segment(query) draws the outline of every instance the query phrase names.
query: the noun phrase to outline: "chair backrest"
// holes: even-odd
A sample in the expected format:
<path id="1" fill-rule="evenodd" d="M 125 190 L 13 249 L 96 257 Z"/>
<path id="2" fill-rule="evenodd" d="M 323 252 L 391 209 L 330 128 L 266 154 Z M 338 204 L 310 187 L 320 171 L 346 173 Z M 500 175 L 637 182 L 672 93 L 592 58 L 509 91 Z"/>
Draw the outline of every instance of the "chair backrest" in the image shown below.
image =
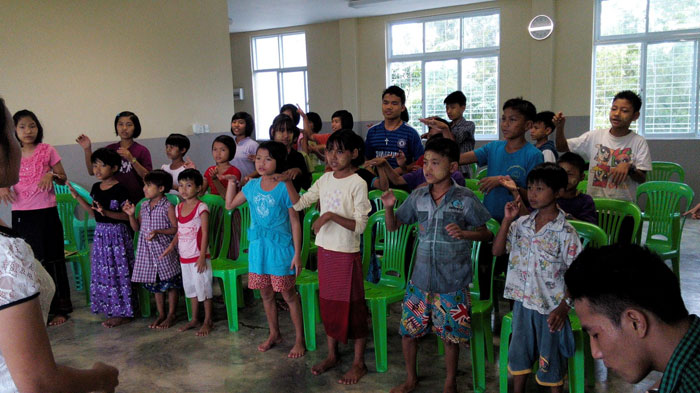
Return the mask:
<path id="1" fill-rule="evenodd" d="M 67 194 L 56 194 L 57 208 L 63 229 L 64 247 L 67 248 L 77 250 L 78 248 L 78 243 L 75 235 L 74 226 L 75 210 L 78 205 L 78 201 L 69 193 Z M 82 244 L 86 245 L 88 244 L 87 233 L 89 214 L 85 213 L 82 221 L 84 241 Z"/>
<path id="2" fill-rule="evenodd" d="M 569 220 L 569 222 L 576 230 L 579 236 L 581 243 L 583 249 L 587 248 L 589 246 L 597 248 L 608 245 L 608 236 L 605 231 L 598 226 L 587 222 L 576 220 Z"/>
<path id="3" fill-rule="evenodd" d="M 71 181 L 70 183 L 76 191 L 78 195 L 82 197 L 88 204 L 92 204 L 93 201 L 89 191 L 88 191 L 80 185 L 76 183 Z"/>
<path id="4" fill-rule="evenodd" d="M 250 210 L 248 202 L 246 202 L 237 207 L 236 211 L 240 217 L 241 227 L 239 242 L 239 253 L 247 252 L 249 245 L 248 234 L 248 230 L 251 224 L 251 219 Z"/>
<path id="5" fill-rule="evenodd" d="M 608 244 L 614 244 L 618 242 L 619 238 L 619 233 L 622 221 L 627 217 L 633 218 L 633 228 L 631 236 L 632 242 L 636 241 L 636 235 L 640 227 L 641 221 L 641 211 L 637 205 L 631 202 L 605 198 L 593 198 L 598 216 L 598 226 L 605 231 L 608 236 Z"/>
<path id="6" fill-rule="evenodd" d="M 209 247 L 209 252 L 212 258 L 227 257 L 230 244 L 231 232 L 231 220 L 232 210 L 225 210 L 225 200 L 220 195 L 206 194 L 199 199 L 208 206 L 209 212 L 209 223 L 208 227 Z"/>
<path id="7" fill-rule="evenodd" d="M 323 176 L 325 172 L 312 172 L 312 184 L 316 182 L 319 178 Z"/>
<path id="8" fill-rule="evenodd" d="M 484 243 L 480 241 L 472 241 L 472 247 L 471 254 L 473 279 L 472 280 L 475 286 L 480 288 L 478 270 L 479 257 L 481 250 L 483 244 L 489 245 L 489 242 Z M 486 225 L 489 231 L 493 234 L 494 238 L 496 237 L 500 228 L 500 223 L 492 218 L 487 221 Z M 493 256 L 492 261 L 491 274 L 489 278 L 491 285 L 489 286 L 490 290 L 488 300 L 493 300 L 493 288 L 494 268 L 497 257 Z"/>
<path id="9" fill-rule="evenodd" d="M 651 181 L 641 184 L 637 189 L 637 202 L 639 205 L 641 199 L 646 198 L 646 202 L 644 212 L 644 217 L 649 223 L 646 239 L 663 240 L 675 243 L 680 241 L 680 233 L 682 230 L 685 219 L 681 214 L 687 210 L 692 204 L 694 197 L 694 192 L 689 186 L 683 183 L 668 181 Z"/>
<path id="10" fill-rule="evenodd" d="M 473 179 L 475 177 L 478 171 L 478 167 L 479 168 L 477 163 L 473 163 L 468 165 L 469 167 L 470 175 Z"/>
<path id="11" fill-rule="evenodd" d="M 170 193 L 166 193 L 165 195 L 167 198 L 171 203 L 172 204 L 176 206 L 181 201 L 178 195 Z"/>
<path id="12" fill-rule="evenodd" d="M 53 184 L 54 188 L 54 191 L 56 195 L 61 194 L 70 194 L 70 191 L 67 185 L 61 185 L 57 184 L 54 180 Z"/>
<path id="13" fill-rule="evenodd" d="M 377 189 L 371 190 L 368 194 L 368 198 L 373 207 L 376 212 L 384 208 L 383 203 L 381 197 L 384 191 Z M 396 203 L 394 208 L 397 208 L 408 198 L 409 194 L 405 191 L 398 189 L 391 189 L 393 193 L 396 198 Z"/>
<path id="14" fill-rule="evenodd" d="M 483 202 L 484 196 L 483 192 L 479 191 L 478 179 L 465 179 L 465 184 L 466 188 L 468 188 L 476 195 L 479 200 Z"/>
<path id="15" fill-rule="evenodd" d="M 585 193 L 587 192 L 588 180 L 586 179 L 584 180 L 583 180 L 578 183 L 576 188 L 578 192 Z"/>
<path id="16" fill-rule="evenodd" d="M 369 218 L 364 234 L 363 255 L 363 277 L 367 277 L 371 256 L 374 251 L 373 230 L 376 226 L 376 237 L 383 233 L 384 245 L 383 254 L 380 259 L 381 263 L 381 273 L 379 284 L 382 285 L 400 288 L 404 288 L 407 280 L 405 266 L 408 243 L 418 224 L 402 225 L 396 230 L 392 232 L 387 231 L 385 225 L 385 210 L 379 210 Z"/>
<path id="17" fill-rule="evenodd" d="M 674 174 L 678 174 L 679 182 L 683 183 L 685 180 L 685 173 L 683 167 L 677 163 L 661 161 L 652 161 L 652 170 L 646 174 L 646 181 L 669 181 Z"/>
<path id="18" fill-rule="evenodd" d="M 478 172 L 476 175 L 476 179 L 479 180 L 480 180 L 486 177 L 487 175 L 487 167 L 485 167 L 478 171 Z"/>
<path id="19" fill-rule="evenodd" d="M 312 226 L 315 220 L 320 217 L 320 213 L 314 207 L 305 211 L 302 227 L 302 244 L 301 257 L 300 255 L 302 266 L 308 269 L 308 263 L 309 259 L 310 251 L 312 247 L 315 243 L 315 234 L 313 233 Z"/>

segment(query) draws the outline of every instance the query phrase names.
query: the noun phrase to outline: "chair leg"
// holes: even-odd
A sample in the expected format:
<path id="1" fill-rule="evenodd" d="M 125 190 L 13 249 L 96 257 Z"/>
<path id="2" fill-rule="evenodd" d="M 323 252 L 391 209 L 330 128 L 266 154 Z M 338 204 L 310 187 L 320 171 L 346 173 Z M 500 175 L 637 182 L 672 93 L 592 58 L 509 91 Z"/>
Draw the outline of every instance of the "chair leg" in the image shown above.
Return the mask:
<path id="1" fill-rule="evenodd" d="M 303 320 L 305 341 L 307 350 L 312 351 L 316 351 L 316 309 L 318 301 L 316 295 L 316 291 L 313 285 L 308 284 L 299 286 L 299 291 L 301 298 Z"/>
<path id="2" fill-rule="evenodd" d="M 486 384 L 485 367 L 486 357 L 484 353 L 484 346 L 485 342 L 484 338 L 483 325 L 482 323 L 477 323 L 473 325 L 472 334 L 472 338 L 470 348 L 472 364 L 473 388 L 475 393 L 476 392 L 484 393 L 486 389 Z M 477 319 L 481 319 L 479 316 Z"/>
<path id="3" fill-rule="evenodd" d="M 89 253 L 80 257 L 79 258 L 83 282 L 83 287 L 85 292 L 86 302 L 86 306 L 91 304 L 90 296 L 91 282 L 91 263 Z"/>
<path id="4" fill-rule="evenodd" d="M 225 296 L 224 297 L 227 314 L 228 326 L 230 331 L 234 332 L 239 330 L 238 319 L 238 280 L 235 272 L 229 271 L 225 273 L 223 284 Z"/>
<path id="5" fill-rule="evenodd" d="M 138 289 L 140 308 L 142 317 L 147 318 L 151 316 L 151 296 L 150 292 L 143 287 L 143 285 L 139 285 L 139 291 Z"/>
<path id="6" fill-rule="evenodd" d="M 491 314 L 490 312 L 480 317 L 481 323 L 480 325 L 482 329 L 486 351 L 487 358 L 489 363 L 494 364 L 495 362 L 494 356 L 494 352 L 493 337 L 491 327 Z"/>
<path id="7" fill-rule="evenodd" d="M 387 307 L 385 299 L 376 299 L 370 301 L 370 307 L 372 314 L 373 335 L 375 350 L 375 359 L 377 372 L 386 372 L 388 368 L 387 351 Z"/>
<path id="8" fill-rule="evenodd" d="M 510 338 L 512 331 L 512 312 L 503 317 L 502 321 L 500 337 L 499 358 L 499 385 L 500 393 L 508 393 L 508 350 Z"/>
<path id="9" fill-rule="evenodd" d="M 444 343 L 442 339 L 438 336 L 436 336 L 437 342 L 437 351 L 439 356 L 443 356 L 445 354 Z"/>
<path id="10" fill-rule="evenodd" d="M 583 331 L 577 331 L 574 333 L 575 347 L 575 354 L 568 362 L 569 384 L 569 393 L 584 393 L 585 383 L 585 371 L 584 344 Z"/>
<path id="11" fill-rule="evenodd" d="M 184 300 L 186 307 L 188 321 L 191 321 L 192 319 L 192 313 L 191 300 L 185 296 L 184 295 Z"/>
<path id="12" fill-rule="evenodd" d="M 680 279 L 679 260 L 679 256 L 677 256 L 672 258 L 671 257 L 672 267 L 673 271 L 680 283 Z"/>

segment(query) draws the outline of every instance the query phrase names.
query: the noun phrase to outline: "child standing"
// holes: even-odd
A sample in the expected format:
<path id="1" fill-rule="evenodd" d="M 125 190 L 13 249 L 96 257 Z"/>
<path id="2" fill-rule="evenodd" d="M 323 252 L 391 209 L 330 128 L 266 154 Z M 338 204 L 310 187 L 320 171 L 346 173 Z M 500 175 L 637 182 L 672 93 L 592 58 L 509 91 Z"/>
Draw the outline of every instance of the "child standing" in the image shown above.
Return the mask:
<path id="1" fill-rule="evenodd" d="M 196 336 L 207 336 L 213 328 L 212 315 L 212 270 L 210 258 L 208 251 L 208 231 L 209 213 L 207 205 L 198 199 L 203 186 L 203 177 L 196 169 L 187 169 L 179 175 L 178 179 L 180 194 L 184 201 L 176 206 L 177 233 L 167 249 L 163 252 L 162 257 L 174 251 L 177 244 L 179 253 L 183 284 L 185 296 L 190 299 L 192 307 L 192 320 L 178 331 L 185 331 L 199 326 L 199 302 L 203 302 L 205 313 L 204 320 Z"/>
<path id="2" fill-rule="evenodd" d="M 36 258 L 50 274 L 57 286 L 49 311 L 50 317 L 49 326 L 59 325 L 65 322 L 72 311 L 72 306 L 64 253 L 63 230 L 58 212 L 56 199 L 52 181 L 62 184 L 66 182 L 66 175 L 61 163 L 61 158 L 52 146 L 42 143 L 43 135 L 43 127 L 34 113 L 27 110 L 21 110 L 14 114 L 15 134 L 20 143 L 22 151 L 21 166 L 19 173 L 19 182 L 11 188 L 0 188 L 0 200 L 12 205 L 12 227 L 31 247 Z"/>
<path id="3" fill-rule="evenodd" d="M 166 156 L 171 160 L 171 164 L 163 164 L 161 167 L 162 170 L 170 174 L 173 181 L 170 192 L 177 195 L 178 193 L 178 189 L 177 176 L 183 171 L 188 168 L 194 168 L 194 164 L 191 160 L 183 158 L 190 148 L 190 141 L 188 137 L 182 134 L 174 133 L 166 137 L 165 146 Z"/>
<path id="4" fill-rule="evenodd" d="M 510 253 L 504 297 L 515 301 L 513 308 L 512 335 L 508 357 L 508 368 L 514 376 L 514 392 L 524 393 L 527 376 L 531 371 L 534 363 L 539 359 L 539 368 L 536 375 L 537 384 L 551 387 L 552 392 L 562 392 L 563 378 L 567 370 L 565 358 L 573 356 L 573 335 L 568 318 L 569 307 L 565 301 L 564 274 L 580 251 L 581 245 L 575 229 L 567 222 L 563 211 L 557 208 L 556 197 L 566 187 L 567 179 L 565 171 L 554 163 L 543 163 L 532 170 L 527 177 L 527 194 L 530 204 L 535 210 L 527 216 L 518 217 L 519 201 L 506 203 L 502 224 L 493 245 L 493 255 L 501 255 L 506 251 Z"/>
<path id="5" fill-rule="evenodd" d="M 557 204 L 565 213 L 567 219 L 579 220 L 589 222 L 598 226 L 598 218 L 597 213 L 593 199 L 590 195 L 578 191 L 577 186 L 584 178 L 584 172 L 586 168 L 586 164 L 582 157 L 575 153 L 569 152 L 565 152 L 557 161 L 558 165 L 566 171 L 568 178 L 568 184 L 557 200 Z"/>
<path id="6" fill-rule="evenodd" d="M 368 312 L 364 296 L 362 261 L 360 250 L 360 237 L 364 230 L 368 219 L 367 214 L 371 211 L 366 182 L 355 172 L 351 161 L 358 158 L 360 153 L 358 149 L 343 145 L 342 139 L 335 139 L 339 133 L 333 133 L 329 139 L 326 149 L 326 161 L 333 171 L 325 173 L 294 205 L 294 210 L 303 210 L 320 200 L 320 216 L 313 224 L 318 252 L 319 295 L 321 316 L 327 336 L 328 354 L 326 359 L 312 367 L 312 373 L 317 376 L 338 364 L 338 341 L 345 343 L 349 339 L 355 339 L 353 365 L 338 382 L 342 384 L 355 384 L 368 372 L 364 360 L 364 353 L 368 332 L 367 322 Z M 298 199 L 298 195 L 293 195 L 292 202 Z"/>
<path id="7" fill-rule="evenodd" d="M 121 158 L 113 149 L 101 148 L 91 154 L 92 172 L 99 181 L 93 185 L 90 194 L 93 199 L 93 205 L 88 204 L 70 185 L 70 193 L 77 199 L 81 206 L 94 215 L 96 223 L 91 255 L 91 277 L 90 292 L 92 313 L 105 313 L 109 318 L 102 324 L 109 329 L 131 321 L 134 315 L 134 301 L 130 279 L 134 263 L 133 242 L 132 235 L 127 226 L 128 216 L 120 209 L 127 200 L 127 189 L 117 181 L 115 176 L 120 167 Z"/>
<path id="8" fill-rule="evenodd" d="M 554 142 L 548 139 L 550 135 L 554 130 L 556 128 L 552 120 L 556 114 L 550 111 L 545 111 L 537 114 L 530 130 L 531 137 L 534 141 L 535 146 L 543 153 L 544 162 L 556 162 L 558 158 L 558 154 Z"/>
<path id="9" fill-rule="evenodd" d="M 134 140 L 141 135 L 141 127 L 139 117 L 132 112 L 124 111 L 116 115 L 114 122 L 115 134 L 120 138 L 119 142 L 108 145 L 104 148 L 116 151 L 121 158 L 119 170 L 115 175 L 115 180 L 128 190 L 128 199 L 133 203 L 138 203 L 143 197 L 143 177 L 152 170 L 151 156 L 148 149 Z M 92 152 L 91 141 L 85 134 L 81 134 L 75 141 L 84 149 L 86 167 L 89 175 L 94 175 L 91 157 Z"/>
<path id="10" fill-rule="evenodd" d="M 230 164 L 236 153 L 236 145 L 234 140 L 231 136 L 225 135 L 221 135 L 216 137 L 212 144 L 212 155 L 216 164 L 208 168 L 205 172 L 201 194 L 202 196 L 208 189 L 211 194 L 216 195 L 225 196 L 227 187 L 229 180 L 224 175 L 233 175 L 238 183 L 241 179 L 241 173 L 238 168 Z"/>
<path id="11" fill-rule="evenodd" d="M 283 143 L 287 149 L 286 168 L 285 175 L 289 176 L 297 192 L 303 189 L 308 190 L 311 184 L 311 175 L 303 155 L 292 148 L 299 135 L 299 129 L 293 124 L 293 120 L 288 116 L 283 114 L 275 117 L 270 130 L 270 138 L 275 141 Z M 298 112 L 294 112 L 299 116 Z"/>
<path id="12" fill-rule="evenodd" d="M 252 116 L 246 112 L 237 112 L 232 116 L 231 123 L 231 133 L 233 134 L 236 146 L 235 154 L 232 163 L 241 173 L 241 177 L 246 177 L 255 171 L 255 156 L 258 145 L 256 141 L 251 138 L 255 130 L 255 124 Z"/>
<path id="13" fill-rule="evenodd" d="M 175 321 L 175 315 L 178 298 L 178 291 L 182 286 L 181 270 L 176 253 L 169 253 L 161 258 L 165 249 L 169 246 L 177 232 L 177 222 L 174 207 L 165 195 L 169 190 L 173 181 L 171 175 L 163 170 L 154 170 L 145 176 L 144 194 L 148 200 L 142 204 L 138 220 L 135 217 L 135 206 L 128 202 L 121 208 L 129 217 L 130 225 L 135 232 L 140 230 L 135 263 L 131 282 L 140 282 L 150 292 L 155 294 L 158 316 L 154 322 L 148 326 L 152 329 L 163 329 L 171 327 Z M 166 318 L 164 293 L 168 293 L 169 308 Z"/>
<path id="14" fill-rule="evenodd" d="M 250 181 L 242 188 L 242 192 L 238 194 L 235 183 L 229 182 L 226 198 L 226 209 L 235 209 L 247 200 L 250 206 L 251 218 L 251 226 L 248 230 L 249 248 L 249 268 L 248 285 L 250 289 L 259 289 L 261 295 L 270 332 L 268 339 L 257 347 L 259 351 L 264 352 L 283 341 L 279 328 L 275 292 L 281 292 L 289 308 L 296 335 L 295 344 L 288 354 L 288 358 L 300 358 L 305 352 L 301 306 L 295 287 L 296 278 L 302 270 L 300 257 L 301 241 L 301 228 L 298 214 L 292 207 L 292 203 L 285 183 L 273 179 L 275 174 L 283 173 L 286 153 L 286 147 L 278 142 L 268 141 L 260 144 L 256 153 L 255 169 L 262 177 Z"/>
<path id="15" fill-rule="evenodd" d="M 430 328 L 443 340 L 445 347 L 446 378 L 443 392 L 456 392 L 456 375 L 460 344 L 466 343 L 471 336 L 470 319 L 471 310 L 469 288 L 473 276 L 470 254 L 470 242 L 465 240 L 480 241 L 490 240 L 491 235 L 485 225 L 491 216 L 471 190 L 457 185 L 451 177 L 451 173 L 458 172 L 459 148 L 455 141 L 444 138 L 433 138 L 425 145 L 424 173 L 429 186 L 416 189 L 394 214 L 395 196 L 390 190 L 381 195 L 385 208 L 386 230 L 393 231 L 403 224 L 419 223 L 418 247 L 411 280 L 407 286 L 403 306 L 400 331 L 407 375 L 406 381 L 391 391 L 397 393 L 411 392 L 416 386 L 418 381 L 416 367 L 417 339 L 427 334 Z"/>

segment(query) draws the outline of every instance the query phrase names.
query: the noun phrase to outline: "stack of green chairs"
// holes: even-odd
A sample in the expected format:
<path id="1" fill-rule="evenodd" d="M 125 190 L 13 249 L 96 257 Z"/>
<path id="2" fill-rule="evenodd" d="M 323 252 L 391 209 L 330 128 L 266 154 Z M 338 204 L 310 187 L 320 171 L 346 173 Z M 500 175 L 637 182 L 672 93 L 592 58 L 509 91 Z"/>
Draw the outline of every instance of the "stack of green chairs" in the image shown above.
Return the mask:
<path id="1" fill-rule="evenodd" d="M 606 232 L 608 236 L 608 244 L 615 244 L 619 242 L 619 233 L 622 221 L 629 216 L 633 219 L 633 228 L 631 238 L 633 243 L 637 241 L 637 234 L 640 228 L 641 220 L 641 211 L 637 205 L 631 202 L 613 199 L 603 198 L 593 198 L 598 216 L 598 226 Z"/>
<path id="2" fill-rule="evenodd" d="M 79 260 L 74 259 L 70 260 L 71 266 L 71 270 L 73 271 L 75 286 L 77 291 L 82 291 L 84 286 L 82 271 Z M 53 181 L 54 191 L 56 195 L 70 195 L 70 191 L 67 185 L 60 185 Z M 69 230 L 73 232 L 73 237 L 80 237 L 75 228 L 80 226 L 83 221 L 74 216 L 73 216 Z M 64 246 L 68 245 L 70 241 L 69 242 L 68 238 L 64 235 Z M 66 227 L 64 224 L 64 234 L 66 229 Z"/>
<path id="3" fill-rule="evenodd" d="M 88 215 L 88 224 L 86 230 L 87 234 L 80 233 L 83 231 L 82 226 L 76 225 L 75 227 L 78 232 L 76 235 L 80 247 L 85 247 L 89 248 L 88 244 L 92 242 L 93 237 L 96 224 L 96 220 Z M 87 203 L 92 204 L 92 198 L 90 195 L 89 191 L 84 188 L 80 185 L 72 181 L 68 183 L 70 183 L 76 191 Z M 82 239 L 87 239 L 88 243 L 84 245 L 80 243 L 84 240 Z"/>
<path id="4" fill-rule="evenodd" d="M 65 259 L 73 265 L 74 272 L 80 271 L 81 289 L 85 292 L 86 300 L 86 304 L 90 304 L 90 279 L 91 275 L 90 258 L 90 251 L 87 237 L 88 229 L 88 221 L 89 215 L 85 212 L 83 220 L 79 222 L 81 226 L 81 231 L 74 230 L 75 220 L 75 210 L 78 205 L 78 201 L 69 193 L 68 194 L 58 193 L 56 197 L 58 213 L 62 224 L 64 236 L 64 250 L 71 254 Z M 82 242 L 77 241 L 76 233 L 80 233 L 84 238 Z M 76 287 L 77 285 L 77 276 L 76 278 Z"/>
<path id="5" fill-rule="evenodd" d="M 312 351 L 316 350 L 317 345 L 316 340 L 316 325 L 320 320 L 320 313 L 318 295 L 319 287 L 317 271 L 313 271 L 308 268 L 311 254 L 316 253 L 317 249 L 312 229 L 313 222 L 320 216 L 319 212 L 315 209 L 310 209 L 305 212 L 304 221 L 302 227 L 302 241 L 301 262 L 304 268 L 296 280 L 296 285 L 300 294 L 303 317 L 305 341 L 307 350 Z"/>
<path id="6" fill-rule="evenodd" d="M 587 335 L 583 330 L 580 322 L 573 309 L 569 313 L 569 319 L 574 336 L 575 348 L 575 356 L 568 361 L 569 393 L 584 393 L 586 378 L 589 383 L 593 383 L 593 367 Z M 499 355 L 499 387 L 501 393 L 508 393 L 508 350 L 510 338 L 512 331 L 512 311 L 504 316 L 502 320 Z M 609 235 L 599 227 L 586 222 L 571 220 L 570 222 L 577 231 L 583 247 L 601 247 L 608 244 Z"/>
<path id="7" fill-rule="evenodd" d="M 639 205 L 641 197 L 646 197 L 646 206 L 642 218 L 649 223 L 646 237 L 644 244 L 650 249 L 655 252 L 665 260 L 671 260 L 673 272 L 680 279 L 679 267 L 681 238 L 686 216 L 681 216 L 692 204 L 694 197 L 694 192 L 687 184 L 668 181 L 651 181 L 641 184 L 637 189 L 637 201 Z"/>
<path id="8" fill-rule="evenodd" d="M 683 183 L 685 179 L 685 173 L 683 167 L 677 163 L 660 161 L 652 161 L 652 170 L 646 173 L 646 182 L 653 181 L 671 181 L 672 175 L 677 174 L 679 179 L 678 182 Z"/>
<path id="9" fill-rule="evenodd" d="M 373 207 L 376 212 L 384 208 L 383 203 L 381 197 L 384 191 L 377 189 L 369 191 L 368 198 Z M 396 203 L 394 207 L 396 209 L 408 198 L 409 194 L 405 191 L 398 189 L 391 189 L 393 193 L 396 198 Z"/>
<path id="10" fill-rule="evenodd" d="M 383 235 L 384 243 L 383 255 L 379 258 L 381 267 L 381 275 L 378 284 L 365 281 L 365 298 L 368 304 L 372 317 L 373 335 L 374 341 L 376 366 L 377 372 L 386 372 L 388 367 L 387 356 L 387 317 L 389 304 L 401 301 L 404 296 L 407 279 L 405 266 L 406 258 L 406 251 L 411 237 L 415 234 L 416 224 L 410 225 L 403 225 L 393 232 L 387 231 L 385 225 L 385 213 L 383 209 L 373 214 L 369 219 L 364 234 L 363 261 L 363 277 L 366 277 L 374 247 L 373 233 L 376 226 L 376 236 Z M 415 255 L 415 245 L 412 253 Z"/>

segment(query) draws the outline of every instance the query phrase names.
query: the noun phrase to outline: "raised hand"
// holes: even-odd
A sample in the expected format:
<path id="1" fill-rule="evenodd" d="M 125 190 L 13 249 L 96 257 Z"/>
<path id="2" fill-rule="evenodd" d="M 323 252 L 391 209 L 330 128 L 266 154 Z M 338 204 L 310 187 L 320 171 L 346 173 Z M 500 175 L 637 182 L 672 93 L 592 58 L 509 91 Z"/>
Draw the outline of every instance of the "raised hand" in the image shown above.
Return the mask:
<path id="1" fill-rule="evenodd" d="M 190 158 L 191 157 L 185 157 L 183 166 L 187 169 L 196 169 L 196 165 L 195 164 Z"/>
<path id="2" fill-rule="evenodd" d="M 76 142 L 85 150 L 91 150 L 91 142 L 90 138 L 86 135 L 85 134 L 81 134 L 76 138 Z"/>
<path id="3" fill-rule="evenodd" d="M 493 176 L 489 177 L 486 177 L 480 180 L 478 184 L 479 186 L 479 190 L 485 194 L 486 194 L 495 188 L 501 186 L 500 180 L 501 176 Z"/>
<path id="4" fill-rule="evenodd" d="M 396 197 L 391 189 L 390 189 L 386 191 L 381 195 L 382 204 L 383 203 L 385 207 L 386 208 L 392 208 L 395 206 L 396 202 Z"/>
<path id="5" fill-rule="evenodd" d="M 121 210 L 129 216 L 134 216 L 135 214 L 135 207 L 130 201 L 126 201 L 123 205 Z"/>
<path id="6" fill-rule="evenodd" d="M 552 121 L 556 127 L 564 126 L 566 121 L 566 117 L 564 116 L 562 112 L 558 112 L 553 118 Z"/>
<path id="7" fill-rule="evenodd" d="M 506 203 L 504 209 L 504 219 L 506 220 L 513 221 L 518 217 L 520 209 L 520 205 L 521 201 L 519 197 L 515 200 Z"/>
<path id="8" fill-rule="evenodd" d="M 95 200 L 93 200 L 92 209 L 100 214 L 104 216 L 103 208 L 99 202 Z"/>
<path id="9" fill-rule="evenodd" d="M 517 190 L 517 185 L 515 182 L 510 176 L 506 175 L 507 176 L 501 176 L 499 180 L 500 185 L 512 192 Z"/>

